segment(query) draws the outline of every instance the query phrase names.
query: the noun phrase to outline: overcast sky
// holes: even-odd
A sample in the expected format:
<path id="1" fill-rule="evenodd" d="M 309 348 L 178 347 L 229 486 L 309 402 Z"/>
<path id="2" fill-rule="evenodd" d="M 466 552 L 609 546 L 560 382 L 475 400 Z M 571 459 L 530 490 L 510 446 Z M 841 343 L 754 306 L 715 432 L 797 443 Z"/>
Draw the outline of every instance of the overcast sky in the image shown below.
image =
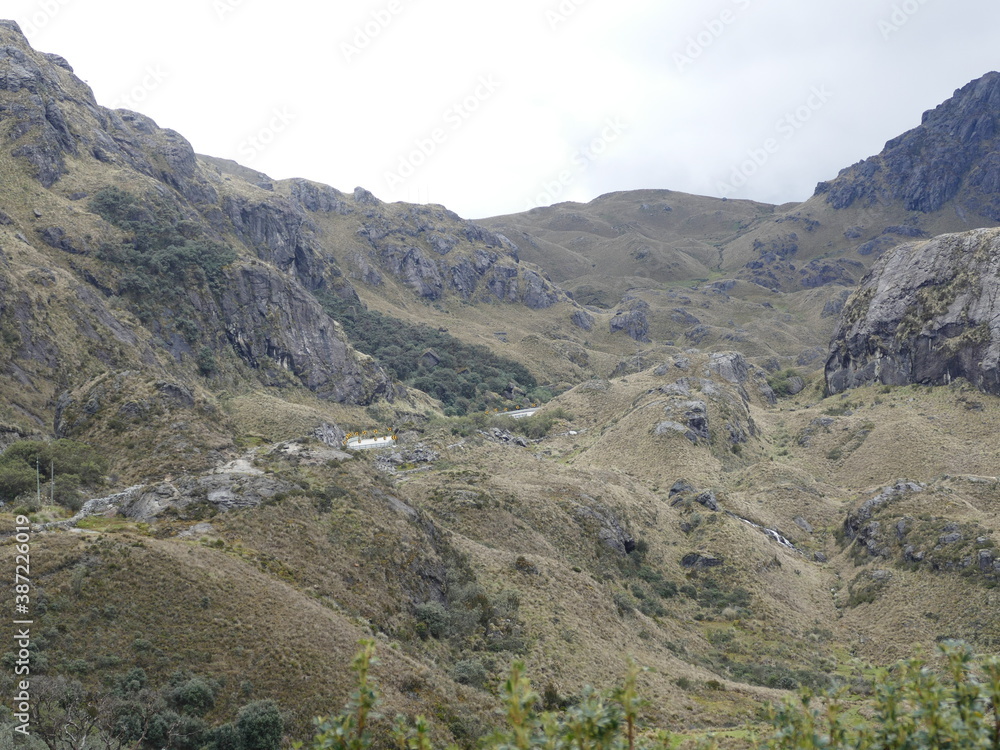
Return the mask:
<path id="1" fill-rule="evenodd" d="M 778 203 L 807 199 L 818 181 L 882 149 L 885 141 L 919 124 L 921 114 L 973 79 L 1000 67 L 996 42 L 1000 5 L 996 0 L 592 0 L 281 0 L 6 0 L 4 13 L 17 20 L 36 49 L 63 55 L 92 87 L 100 105 L 133 108 L 188 137 L 197 152 L 234 159 L 277 178 L 305 177 L 348 191 L 361 184 L 381 199 L 441 203 L 467 218 L 482 218 L 566 200 L 587 201 L 610 191 L 657 188 Z"/>

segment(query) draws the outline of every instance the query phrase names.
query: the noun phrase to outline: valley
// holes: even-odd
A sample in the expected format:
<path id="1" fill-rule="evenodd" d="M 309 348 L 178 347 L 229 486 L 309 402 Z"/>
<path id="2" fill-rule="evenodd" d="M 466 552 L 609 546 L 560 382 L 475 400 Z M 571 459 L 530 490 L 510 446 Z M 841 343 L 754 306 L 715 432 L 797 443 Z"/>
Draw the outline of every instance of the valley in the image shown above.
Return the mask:
<path id="1" fill-rule="evenodd" d="M 392 715 L 425 716 L 433 742 L 471 748 L 497 724 L 505 678 L 522 661 L 544 709 L 567 710 L 641 666 L 642 730 L 665 729 L 685 748 L 718 731 L 725 746 L 745 747 L 750 732 L 766 733 L 767 705 L 800 689 L 843 690 L 853 715 L 870 719 L 876 670 L 958 638 L 982 655 L 1000 647 L 1000 440 L 996 106 L 1000 76 L 992 72 L 964 87 L 876 156 L 843 170 L 804 202 L 779 206 L 656 190 L 623 192 L 472 222 L 441 206 L 383 202 L 362 186 L 349 193 L 303 179 L 277 180 L 231 161 L 196 154 L 184 137 L 138 113 L 101 107 L 64 59 L 32 49 L 14 22 L 0 28 L 0 535 L 12 562 L 19 517 L 31 524 L 33 646 L 31 656 L 40 734 L 88 710 L 109 747 L 251 750 L 254 721 L 271 728 L 261 750 L 311 738 L 313 717 L 335 713 L 349 700 L 359 642 L 374 638 L 380 661 L 371 667 L 385 701 L 372 727 L 387 748 Z M 0 687 L 13 695 L 14 671 L 6 669 Z M 25 746 L 60 748 L 39 736 Z"/>

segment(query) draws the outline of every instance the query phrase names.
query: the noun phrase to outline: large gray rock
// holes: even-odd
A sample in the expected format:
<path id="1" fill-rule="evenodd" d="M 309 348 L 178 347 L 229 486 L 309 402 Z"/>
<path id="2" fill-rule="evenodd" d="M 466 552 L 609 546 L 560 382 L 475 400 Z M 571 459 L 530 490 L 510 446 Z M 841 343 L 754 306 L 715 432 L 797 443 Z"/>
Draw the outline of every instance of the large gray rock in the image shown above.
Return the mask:
<path id="1" fill-rule="evenodd" d="M 586 311 L 582 309 L 577 309 L 571 317 L 571 322 L 576 326 L 586 331 L 591 331 L 595 321 L 594 317 Z"/>
<path id="2" fill-rule="evenodd" d="M 338 288 L 348 286 L 345 281 L 340 281 L 341 273 L 334 262 L 320 248 L 315 226 L 300 209 L 278 196 L 269 196 L 264 200 L 251 200 L 247 198 L 226 196 L 222 203 L 222 210 L 231 223 L 236 235 L 264 261 L 295 276 L 307 289 Z M 351 288 L 346 296 L 356 301 L 357 295 Z"/>
<path id="3" fill-rule="evenodd" d="M 609 325 L 611 334 L 621 331 L 625 332 L 631 338 L 640 342 L 650 342 L 648 335 L 649 325 L 647 314 L 649 306 L 644 300 L 632 299 L 617 310 Z"/>
<path id="4" fill-rule="evenodd" d="M 635 537 L 627 530 L 623 521 L 609 509 L 588 496 L 582 494 L 581 499 L 585 504 L 575 504 L 574 512 L 578 520 L 587 525 L 597 523 L 597 537 L 600 543 L 623 556 L 631 553 L 636 547 Z"/>
<path id="5" fill-rule="evenodd" d="M 885 487 L 877 494 L 860 505 L 858 509 L 848 514 L 844 524 L 844 529 L 848 538 L 853 539 L 857 538 L 866 527 L 870 526 L 869 521 L 878 510 L 909 493 L 924 491 L 924 485 L 900 479 L 895 485 Z M 876 529 L 868 531 L 878 531 Z"/>
<path id="6" fill-rule="evenodd" d="M 205 503 L 204 513 L 222 512 L 234 509 L 253 507 L 277 495 L 293 489 L 293 485 L 273 477 L 239 473 L 225 473 L 183 477 L 176 480 L 145 487 L 131 494 L 119 507 L 119 512 L 126 517 L 145 522 L 153 520 L 169 509 L 179 512 L 183 516 L 189 507 Z"/>
<path id="7" fill-rule="evenodd" d="M 961 376 L 986 393 L 1000 394 L 1000 229 L 977 229 L 898 247 L 878 260 L 844 307 L 825 368 L 828 392 L 833 393 L 872 383 L 899 385 L 914 383 L 941 385 Z"/>

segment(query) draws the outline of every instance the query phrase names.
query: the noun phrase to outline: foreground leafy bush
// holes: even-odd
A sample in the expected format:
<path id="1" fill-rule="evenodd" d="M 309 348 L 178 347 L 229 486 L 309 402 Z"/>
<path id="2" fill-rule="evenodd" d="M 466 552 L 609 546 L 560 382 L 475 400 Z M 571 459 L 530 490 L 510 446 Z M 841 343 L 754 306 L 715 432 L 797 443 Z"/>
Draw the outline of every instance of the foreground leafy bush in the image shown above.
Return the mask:
<path id="1" fill-rule="evenodd" d="M 940 647 L 945 663 L 942 673 L 935 672 L 921 659 L 912 659 L 884 672 L 875 684 L 870 720 L 849 719 L 845 703 L 837 696 L 820 695 L 804 690 L 771 709 L 772 735 L 756 747 L 770 750 L 1000 750 L 1000 658 L 990 657 L 977 670 L 971 650 L 964 643 L 946 642 Z M 532 689 L 521 664 L 516 662 L 501 690 L 507 722 L 479 742 L 483 750 L 631 750 L 666 750 L 673 745 L 667 732 L 639 728 L 639 710 L 644 704 L 636 692 L 637 667 L 631 664 L 622 687 L 602 694 L 587 687 L 575 704 L 558 711 L 539 711 L 543 701 Z M 358 686 L 341 714 L 316 720 L 317 733 L 307 750 L 365 750 L 388 741 L 373 728 L 380 694 L 369 679 L 369 668 L 375 661 L 375 641 L 361 641 L 362 649 L 351 665 L 358 677 Z M 392 728 L 383 730 L 400 750 L 433 750 L 428 721 L 420 715 L 413 722 L 398 714 Z M 684 677 L 676 681 L 685 691 L 694 686 Z M 715 747 L 714 740 L 706 739 L 699 747 Z M 722 689 L 721 683 L 710 681 L 712 689 Z M 295 750 L 302 750 L 304 743 L 293 743 Z"/>
<path id="2" fill-rule="evenodd" d="M 972 652 L 966 644 L 946 641 L 939 647 L 946 661 L 943 673 L 933 672 L 923 660 L 915 658 L 904 662 L 882 675 L 874 684 L 873 720 L 860 725 L 848 719 L 844 702 L 836 697 L 820 696 L 804 691 L 774 709 L 772 717 L 775 733 L 764 746 L 769 750 L 818 750 L 822 748 L 878 750 L 935 750 L 939 748 L 1000 750 L 1000 660 L 993 656 L 976 671 Z"/>
<path id="3" fill-rule="evenodd" d="M 663 731 L 650 736 L 639 731 L 639 711 L 643 704 L 636 691 L 637 666 L 630 667 L 622 687 L 604 694 L 587 688 L 576 704 L 558 712 L 548 711 L 539 712 L 540 698 L 524 675 L 522 663 L 515 663 L 508 678 L 501 688 L 507 724 L 481 740 L 482 747 L 492 750 L 528 750 L 532 748 L 595 750 L 668 750 L 669 738 Z M 361 641 L 362 649 L 351 664 L 358 678 L 358 685 L 341 714 L 316 720 L 317 732 L 308 750 L 366 750 L 374 744 L 384 744 L 371 727 L 373 719 L 381 718 L 375 713 L 380 700 L 379 693 L 369 679 L 370 666 L 375 662 L 375 642 Z M 397 715 L 390 731 L 394 744 L 401 750 L 431 750 L 430 726 L 424 716 L 418 716 L 412 723 L 404 715 Z M 303 748 L 303 743 L 292 743 L 296 750 Z"/>

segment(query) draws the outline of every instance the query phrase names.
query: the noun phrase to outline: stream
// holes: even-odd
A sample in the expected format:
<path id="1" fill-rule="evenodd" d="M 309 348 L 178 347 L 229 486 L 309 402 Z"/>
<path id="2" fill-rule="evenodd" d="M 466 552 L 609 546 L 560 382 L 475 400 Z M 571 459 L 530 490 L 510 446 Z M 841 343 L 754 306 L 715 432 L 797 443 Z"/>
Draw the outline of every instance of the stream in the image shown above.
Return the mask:
<path id="1" fill-rule="evenodd" d="M 729 515 L 759 530 L 776 542 L 782 546 L 800 552 L 790 541 L 774 529 L 764 527 L 743 517 L 729 511 L 724 511 Z"/>

